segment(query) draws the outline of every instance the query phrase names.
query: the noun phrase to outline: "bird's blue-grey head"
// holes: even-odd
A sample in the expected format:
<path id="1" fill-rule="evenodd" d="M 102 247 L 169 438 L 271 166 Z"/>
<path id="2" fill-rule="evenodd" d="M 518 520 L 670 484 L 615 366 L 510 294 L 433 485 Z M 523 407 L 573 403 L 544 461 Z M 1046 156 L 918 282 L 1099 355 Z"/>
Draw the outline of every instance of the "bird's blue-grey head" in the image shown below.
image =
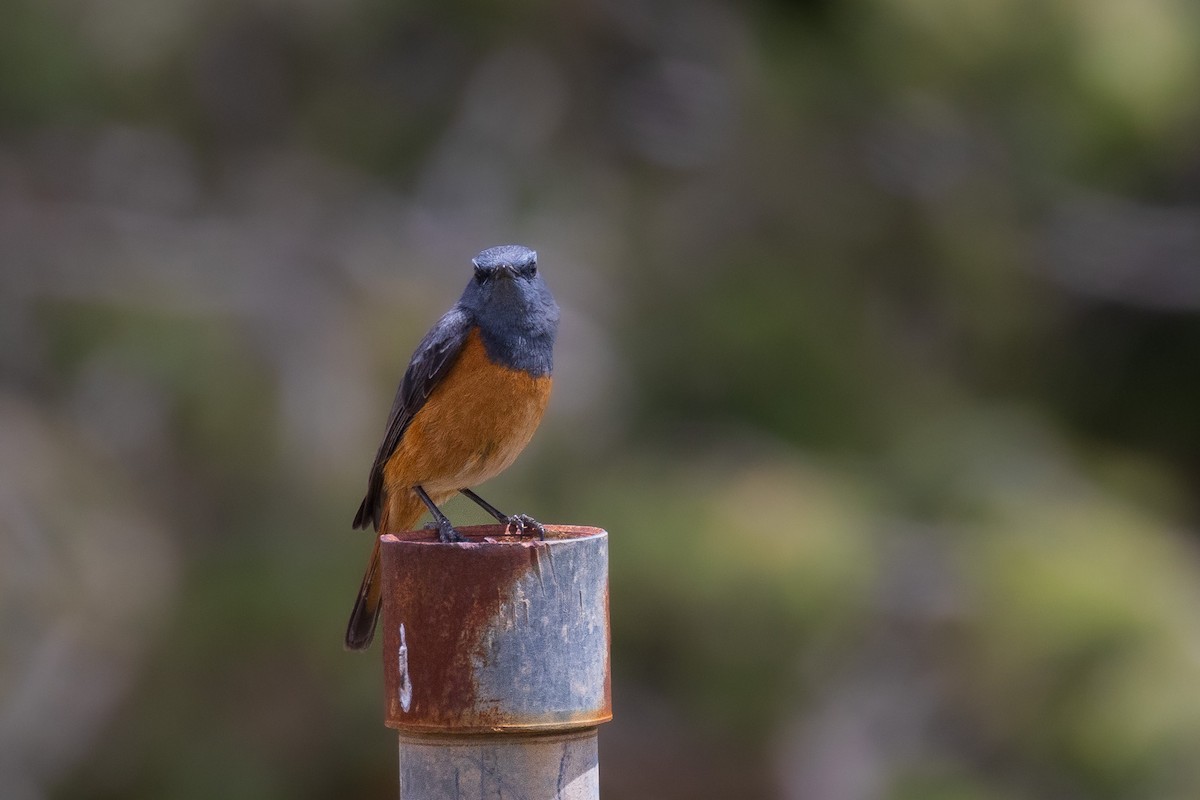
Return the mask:
<path id="1" fill-rule="evenodd" d="M 496 362 L 537 375 L 550 374 L 552 367 L 552 351 L 559 319 L 559 309 L 537 268 L 537 253 L 520 245 L 503 245 L 482 250 L 473 260 L 474 275 L 459 301 L 459 305 L 468 311 L 479 328 L 489 355 Z"/>

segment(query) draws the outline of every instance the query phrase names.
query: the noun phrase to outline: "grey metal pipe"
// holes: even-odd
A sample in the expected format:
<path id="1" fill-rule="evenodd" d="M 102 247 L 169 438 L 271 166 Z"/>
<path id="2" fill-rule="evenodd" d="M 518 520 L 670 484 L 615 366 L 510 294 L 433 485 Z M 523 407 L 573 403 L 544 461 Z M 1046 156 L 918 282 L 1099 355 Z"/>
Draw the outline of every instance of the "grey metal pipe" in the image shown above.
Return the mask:
<path id="1" fill-rule="evenodd" d="M 399 735 L 400 793 L 402 800 L 413 798 L 555 798 L 559 800 L 596 800 L 599 796 L 599 772 L 597 750 L 597 729 L 593 727 L 579 732 L 533 735 Z"/>
<path id="2" fill-rule="evenodd" d="M 400 795 L 403 800 L 424 800 L 509 795 L 533 799 L 593 800 L 598 797 L 597 725 L 611 719 L 609 645 L 607 532 L 592 527 L 547 526 L 547 540 L 507 536 L 500 525 L 460 528 L 467 542 L 440 545 L 429 532 L 382 536 L 383 636 L 387 725 L 400 733 Z"/>

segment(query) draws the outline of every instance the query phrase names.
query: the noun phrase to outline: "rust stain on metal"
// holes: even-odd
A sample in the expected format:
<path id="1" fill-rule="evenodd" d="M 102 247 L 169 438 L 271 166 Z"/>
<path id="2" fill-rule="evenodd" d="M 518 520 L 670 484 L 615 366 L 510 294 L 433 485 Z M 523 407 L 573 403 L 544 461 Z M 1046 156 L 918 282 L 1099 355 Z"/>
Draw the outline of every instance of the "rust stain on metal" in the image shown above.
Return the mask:
<path id="1" fill-rule="evenodd" d="M 520 580 L 532 572 L 542 579 L 542 556 L 553 559 L 550 541 L 593 537 L 604 532 L 594 528 L 570 526 L 547 526 L 547 541 L 508 535 L 499 524 L 459 528 L 468 541 L 452 545 L 438 544 L 434 532 L 422 531 L 383 537 L 384 632 L 383 643 L 387 704 L 386 723 L 391 727 L 416 731 L 533 731 L 593 724 L 611 719 L 611 693 L 606 652 L 602 706 L 565 719 L 562 713 L 541 719 L 527 714 L 518 721 L 478 701 L 476 669 L 489 647 L 488 635 L 506 601 L 516 599 L 514 589 Z M 405 630 L 408 675 L 402 677 L 397 657 L 401 624 Z M 399 687 L 404 678 L 410 680 L 411 703 L 401 708 Z M 604 585 L 604 620 L 607 629 L 608 591 Z M 535 680 L 540 665 L 533 665 Z"/>
<path id="2" fill-rule="evenodd" d="M 404 623 L 407 630 L 409 676 L 414 676 L 410 711 L 396 713 L 394 693 L 389 692 L 389 720 L 399 721 L 402 714 L 411 722 L 427 721 L 453 725 L 456 710 L 471 709 L 475 700 L 472 659 L 482 632 L 496 614 L 508 590 L 531 566 L 525 546 L 494 547 L 465 559 L 463 550 L 479 548 L 467 531 L 469 542 L 447 548 L 435 545 L 436 537 L 431 536 L 428 552 L 422 552 L 419 567 L 425 574 L 421 581 L 412 580 L 412 565 L 398 564 L 386 584 L 394 587 L 395 608 L 403 609 L 405 620 L 384 619 L 389 628 Z M 496 525 L 488 534 L 500 540 L 501 529 Z"/>

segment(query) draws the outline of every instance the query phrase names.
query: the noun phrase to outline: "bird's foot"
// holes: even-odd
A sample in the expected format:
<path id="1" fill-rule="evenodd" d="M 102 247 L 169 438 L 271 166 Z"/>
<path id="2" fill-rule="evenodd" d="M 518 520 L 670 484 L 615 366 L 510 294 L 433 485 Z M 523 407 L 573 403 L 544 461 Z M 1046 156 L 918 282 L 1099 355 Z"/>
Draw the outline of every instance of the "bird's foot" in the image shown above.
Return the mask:
<path id="1" fill-rule="evenodd" d="M 546 537 L 546 532 L 545 528 L 541 523 L 529 516 L 524 514 L 518 514 L 507 517 L 505 521 L 505 528 L 506 532 L 512 529 L 516 529 L 516 534 L 520 537 L 527 535 L 537 534 L 541 541 L 545 541 Z"/>
<path id="2" fill-rule="evenodd" d="M 448 519 L 444 519 L 436 523 L 436 528 L 438 532 L 438 540 L 442 543 L 453 543 L 466 541 L 465 539 L 451 524 Z"/>

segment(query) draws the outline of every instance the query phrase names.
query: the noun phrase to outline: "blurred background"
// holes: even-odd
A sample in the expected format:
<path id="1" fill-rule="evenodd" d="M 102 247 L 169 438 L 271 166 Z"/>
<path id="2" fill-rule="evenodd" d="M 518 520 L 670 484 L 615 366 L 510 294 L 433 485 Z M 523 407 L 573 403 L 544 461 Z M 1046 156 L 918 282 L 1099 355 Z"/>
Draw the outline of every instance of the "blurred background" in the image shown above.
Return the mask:
<path id="1" fill-rule="evenodd" d="M 532 245 L 563 309 L 555 394 L 546 423 L 518 464 L 482 492 L 503 508 L 611 531 L 615 721 L 600 732 L 603 797 L 843 800 L 1152 800 L 1200 796 L 1200 73 L 1200 8 L 1186 0 L 820 0 L 724 3 L 715 0 L 389 3 L 378 0 L 0 0 L 0 798 L 390 798 L 395 792 L 395 735 L 382 727 L 380 656 L 343 653 L 341 637 L 370 541 L 350 527 L 398 380 L 417 340 L 463 289 L 476 251 L 505 241 Z M 459 523 L 487 522 L 468 502 L 449 506 Z"/>

